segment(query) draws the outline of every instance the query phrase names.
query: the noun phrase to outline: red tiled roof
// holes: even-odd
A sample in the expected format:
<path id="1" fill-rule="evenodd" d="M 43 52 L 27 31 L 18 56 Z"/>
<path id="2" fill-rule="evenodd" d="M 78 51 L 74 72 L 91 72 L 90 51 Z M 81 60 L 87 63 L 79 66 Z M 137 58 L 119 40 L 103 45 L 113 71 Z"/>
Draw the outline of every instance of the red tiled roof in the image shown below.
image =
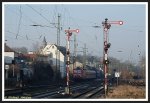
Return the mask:
<path id="1" fill-rule="evenodd" d="M 35 55 L 37 54 L 24 54 L 25 57 L 34 58 L 38 57 Z"/>

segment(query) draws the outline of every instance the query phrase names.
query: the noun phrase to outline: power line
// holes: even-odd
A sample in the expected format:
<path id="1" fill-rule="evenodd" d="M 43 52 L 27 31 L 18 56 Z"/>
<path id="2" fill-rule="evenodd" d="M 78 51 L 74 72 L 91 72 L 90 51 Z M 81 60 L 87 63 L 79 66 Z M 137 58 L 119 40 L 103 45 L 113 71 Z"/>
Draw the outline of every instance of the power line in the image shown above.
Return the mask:
<path id="1" fill-rule="evenodd" d="M 24 20 L 28 18 L 29 21 L 31 21 L 32 23 L 34 23 L 34 24 L 39 24 L 32 20 L 32 19 L 27 16 L 25 13 L 24 14 L 22 13 L 22 10 L 21 10 L 21 13 L 22 13 L 22 19 L 24 19 Z M 14 11 L 15 9 L 14 10 L 11 8 L 10 9 L 6 9 L 10 11 L 10 13 L 12 13 L 12 14 L 16 14 L 17 16 L 20 16 L 20 10 L 19 13 L 18 13 Z M 29 25 L 23 25 L 23 26 L 29 26 Z M 21 9 L 24 7 L 21 7 Z M 25 15 L 23 16 L 23 15 Z M 24 17 L 25 16 L 25 17 Z M 8 25 L 8 24 L 7 24 Z M 9 24 L 10 25 L 10 24 Z"/>
<path id="2" fill-rule="evenodd" d="M 83 60 L 83 65 L 85 69 L 86 66 L 86 53 L 88 48 L 86 48 L 86 44 L 84 44 L 83 53 L 83 57 L 84 55 Z"/>
<path id="3" fill-rule="evenodd" d="M 28 38 L 28 40 L 35 41 L 37 41 L 29 38 L 28 37 L 27 35 L 25 36 L 23 36 L 19 34 L 18 36 L 23 37 L 21 38 L 26 38 L 27 39 Z M 17 34 L 13 32 L 7 30 L 6 32 L 13 34 Z"/>
<path id="4" fill-rule="evenodd" d="M 68 17 L 73 20 L 70 20 L 74 23 L 73 24 L 80 28 L 82 27 L 78 24 L 78 23 L 74 21 L 75 19 L 75 18 L 71 16 L 69 11 L 66 9 L 66 12 L 68 12 Z M 90 37 L 92 35 L 89 35 L 90 34 L 86 32 L 82 30 L 82 31 L 84 34 L 88 34 Z M 94 27 L 92 26 L 81 26 L 84 27 Z M 101 26 L 97 26 L 95 27 L 99 27 Z M 89 41 L 91 40 L 90 38 Z"/>
<path id="5" fill-rule="evenodd" d="M 22 15 L 21 6 L 20 7 L 20 15 L 18 27 L 18 30 L 16 36 L 16 40 L 18 35 L 19 34 L 21 22 Z"/>
<path id="6" fill-rule="evenodd" d="M 22 19 L 24 19 L 25 20 L 26 19 L 27 20 L 27 19 L 33 23 L 35 24 L 39 24 L 34 21 L 28 16 L 25 13 L 22 13 Z M 20 14 L 16 12 L 11 8 L 10 9 L 6 9 L 10 11 L 10 13 L 16 14 L 17 16 L 20 16 Z M 29 25 L 23 25 L 23 26 L 29 26 Z M 25 15 L 23 16 L 23 15 Z M 23 7 L 22 7 L 23 8 Z M 24 17 L 25 16 L 25 17 Z"/>
<path id="7" fill-rule="evenodd" d="M 68 17 L 74 21 L 76 19 L 82 21 L 80 22 L 84 22 L 87 23 L 87 22 L 91 23 L 95 23 L 95 22 L 88 20 L 84 19 L 86 18 L 83 19 L 75 17 L 72 17 L 69 10 L 65 7 L 63 7 L 65 12 L 68 12 L 66 13 L 70 16 Z"/>
<path id="8" fill-rule="evenodd" d="M 38 14 L 44 19 L 51 24 L 50 21 L 39 12 L 31 6 L 27 4 L 25 4 Z"/>
<path id="9" fill-rule="evenodd" d="M 22 21 L 23 18 L 24 20 L 28 18 L 29 21 L 31 21 L 32 23 L 34 23 L 34 24 L 39 24 L 34 21 L 26 15 L 25 15 L 25 13 L 22 12 L 22 6 L 20 6 L 20 10 L 19 10 L 19 13 L 15 12 L 13 9 L 7 9 L 11 11 L 11 14 L 13 12 L 13 14 L 15 14 L 21 17 L 19 18 L 18 29 L 17 29 L 16 39 L 18 39 L 17 37 L 18 37 L 18 34 L 20 37 L 19 32 L 20 32 L 20 28 L 21 26 L 29 26 L 29 25 L 25 25 L 20 22 Z M 41 26 L 41 27 L 49 27 L 44 25 L 44 26 Z M 7 24 L 7 25 L 10 25 L 10 24 Z M 25 15 L 25 17 L 23 15 Z M 21 13 L 19 14 L 19 13 Z"/>

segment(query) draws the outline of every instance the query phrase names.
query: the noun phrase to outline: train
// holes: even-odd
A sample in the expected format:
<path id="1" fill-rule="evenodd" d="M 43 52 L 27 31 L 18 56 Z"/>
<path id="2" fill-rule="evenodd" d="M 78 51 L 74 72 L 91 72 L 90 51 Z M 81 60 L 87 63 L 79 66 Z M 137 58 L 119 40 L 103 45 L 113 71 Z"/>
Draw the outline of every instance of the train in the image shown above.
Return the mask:
<path id="1" fill-rule="evenodd" d="M 74 69 L 73 70 L 73 79 L 76 80 L 83 80 L 96 79 L 102 79 L 100 78 L 104 76 L 102 76 L 102 71 L 99 70 L 93 67 L 87 66 L 84 68 L 78 67 Z"/>

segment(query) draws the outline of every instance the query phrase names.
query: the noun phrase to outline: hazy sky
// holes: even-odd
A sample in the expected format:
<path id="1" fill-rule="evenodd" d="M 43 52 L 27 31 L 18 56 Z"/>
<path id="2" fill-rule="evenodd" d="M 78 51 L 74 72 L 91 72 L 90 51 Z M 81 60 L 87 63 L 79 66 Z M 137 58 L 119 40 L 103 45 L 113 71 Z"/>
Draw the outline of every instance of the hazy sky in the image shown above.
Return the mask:
<path id="1" fill-rule="evenodd" d="M 61 38 L 60 42 L 62 46 L 66 46 L 66 35 L 64 31 L 69 27 L 72 29 L 78 29 L 81 31 L 77 35 L 78 48 L 77 49 L 81 51 L 85 42 L 88 49 L 87 55 L 88 54 L 99 56 L 99 57 L 103 55 L 103 33 L 102 22 L 107 18 L 111 21 L 116 21 L 121 20 L 125 23 L 122 25 L 112 25 L 109 32 L 109 41 L 111 44 L 109 51 L 109 56 L 115 57 L 121 60 L 130 60 L 134 62 L 138 62 L 139 56 L 145 55 L 146 47 L 146 5 L 144 4 L 67 4 L 69 5 L 63 4 L 58 5 L 54 4 L 40 4 L 42 5 L 36 4 L 21 4 L 23 5 L 15 4 L 8 4 L 4 6 L 4 23 L 5 31 L 4 29 L 5 40 L 7 40 L 7 44 L 11 47 L 20 47 L 24 46 L 31 50 L 32 50 L 33 44 L 37 42 L 41 45 L 44 35 L 48 43 L 56 43 L 57 39 L 56 38 L 57 30 L 52 23 L 57 23 L 58 12 L 61 16 L 61 28 L 62 26 L 61 34 Z M 44 27 L 38 27 L 30 26 L 30 25 L 38 24 Z M 71 42 L 71 51 L 73 51 L 73 41 Z M 97 25 L 101 26 L 101 28 L 93 28 Z M 17 39 L 15 38 L 18 34 Z M 71 38 L 73 40 L 73 35 Z M 121 51 L 123 52 L 116 52 Z"/>

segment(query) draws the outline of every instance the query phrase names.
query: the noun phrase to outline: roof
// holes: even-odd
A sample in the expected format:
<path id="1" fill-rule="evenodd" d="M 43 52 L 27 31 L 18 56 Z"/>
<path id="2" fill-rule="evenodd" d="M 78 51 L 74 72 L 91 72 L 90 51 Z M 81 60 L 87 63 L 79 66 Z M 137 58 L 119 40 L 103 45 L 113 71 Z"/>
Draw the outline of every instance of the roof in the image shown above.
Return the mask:
<path id="1" fill-rule="evenodd" d="M 15 51 L 5 44 L 5 48 L 4 46 L 5 52 L 15 52 Z"/>
<path id="2" fill-rule="evenodd" d="M 66 55 L 66 47 L 62 46 L 57 46 L 56 44 L 52 44 L 50 45 L 55 45 L 58 49 L 63 55 Z"/>
<path id="3" fill-rule="evenodd" d="M 23 54 L 23 56 L 30 58 L 36 58 L 37 55 L 35 54 Z"/>
<path id="4" fill-rule="evenodd" d="M 58 46 L 55 44 L 47 44 L 45 47 L 45 48 L 41 49 L 41 51 L 47 47 L 48 45 L 49 47 L 47 48 L 49 48 L 54 45 L 57 49 L 58 48 L 59 51 L 64 55 L 66 55 L 66 47 L 62 46 Z"/>
<path id="5" fill-rule="evenodd" d="M 57 46 L 59 51 L 64 55 L 66 55 L 66 48 L 62 46 Z"/>

